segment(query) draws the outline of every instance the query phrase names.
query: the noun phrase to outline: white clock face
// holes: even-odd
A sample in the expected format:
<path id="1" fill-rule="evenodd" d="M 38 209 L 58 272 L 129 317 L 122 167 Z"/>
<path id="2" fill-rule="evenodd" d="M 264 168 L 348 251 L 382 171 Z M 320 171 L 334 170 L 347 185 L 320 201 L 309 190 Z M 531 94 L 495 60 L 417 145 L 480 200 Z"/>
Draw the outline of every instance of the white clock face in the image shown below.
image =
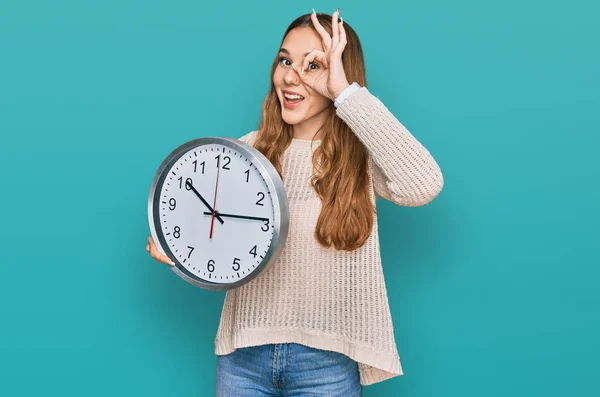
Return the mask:
<path id="1" fill-rule="evenodd" d="M 158 217 L 154 226 L 161 230 L 166 244 L 179 264 L 195 277 L 214 283 L 228 284 L 240 281 L 252 273 L 261 263 L 271 245 L 275 223 L 275 214 L 272 195 L 262 175 L 252 161 L 233 149 L 219 144 L 208 144 L 191 149 L 180 156 L 172 166 L 164 171 L 167 175 L 158 194 L 159 198 Z M 212 208 L 219 217 L 213 216 Z M 155 224 L 160 219 L 160 226 Z"/>

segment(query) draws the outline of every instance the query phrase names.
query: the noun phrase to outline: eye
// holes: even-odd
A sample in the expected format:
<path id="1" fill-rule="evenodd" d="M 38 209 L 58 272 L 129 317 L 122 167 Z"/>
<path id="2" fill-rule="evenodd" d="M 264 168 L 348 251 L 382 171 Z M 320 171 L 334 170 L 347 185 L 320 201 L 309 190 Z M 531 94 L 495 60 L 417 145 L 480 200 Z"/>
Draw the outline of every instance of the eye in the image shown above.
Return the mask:
<path id="1" fill-rule="evenodd" d="M 288 59 L 282 56 L 280 56 L 279 59 L 279 63 L 282 64 L 282 61 L 287 62 L 289 62 L 289 60 L 286 60 Z M 290 66 L 291 64 L 292 63 L 288 64 L 283 63 L 284 66 Z"/>
<path id="2" fill-rule="evenodd" d="M 309 69 L 311 70 L 315 70 L 319 68 L 320 68 L 319 64 L 314 62 L 310 62 L 312 63 L 309 63 Z M 315 67 L 316 68 L 311 68 L 311 65 L 314 65 Z"/>

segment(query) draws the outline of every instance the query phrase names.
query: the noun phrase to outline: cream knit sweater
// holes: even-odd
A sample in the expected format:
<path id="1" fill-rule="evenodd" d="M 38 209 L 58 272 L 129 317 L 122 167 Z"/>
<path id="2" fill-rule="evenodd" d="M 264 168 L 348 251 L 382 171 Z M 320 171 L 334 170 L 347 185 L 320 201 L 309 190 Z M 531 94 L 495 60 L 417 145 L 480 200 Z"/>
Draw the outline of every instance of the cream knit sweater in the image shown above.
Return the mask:
<path id="1" fill-rule="evenodd" d="M 228 354 L 237 348 L 272 343 L 297 343 L 320 349 L 335 351 L 346 355 L 358 362 L 361 385 L 368 385 L 403 374 L 396 345 L 379 250 L 378 228 L 376 218 L 371 235 L 363 246 L 351 252 L 323 248 L 315 239 L 314 232 L 322 203 L 310 184 L 313 151 L 321 142 L 304 140 L 294 139 L 282 157 L 282 173 L 290 210 L 290 227 L 286 245 L 279 259 L 258 277 L 248 283 L 226 293 L 219 326 L 215 340 L 215 354 L 220 355 Z M 336 110 L 337 116 L 344 121 L 366 146 L 370 155 L 369 168 L 372 176 L 371 199 L 381 197 L 403 206 L 419 206 L 427 204 L 439 194 L 443 185 L 443 178 L 439 167 L 426 148 L 422 146 L 379 100 L 363 87 L 349 95 Z M 257 130 L 243 136 L 239 140 L 253 145 Z"/>

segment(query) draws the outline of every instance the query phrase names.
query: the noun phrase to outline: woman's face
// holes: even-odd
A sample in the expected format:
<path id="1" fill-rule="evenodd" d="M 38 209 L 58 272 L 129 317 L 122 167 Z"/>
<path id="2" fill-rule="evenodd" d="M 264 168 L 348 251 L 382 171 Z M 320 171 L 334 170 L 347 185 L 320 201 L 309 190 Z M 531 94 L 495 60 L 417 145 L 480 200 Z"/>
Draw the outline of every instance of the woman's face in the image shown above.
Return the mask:
<path id="1" fill-rule="evenodd" d="M 324 122 L 328 114 L 327 109 L 333 101 L 319 94 L 308 86 L 303 84 L 298 74 L 291 66 L 293 64 L 297 71 L 301 72 L 304 59 L 307 53 L 315 49 L 323 51 L 321 39 L 317 32 L 307 27 L 300 27 L 290 31 L 284 40 L 278 56 L 279 62 L 273 76 L 273 81 L 282 109 L 282 118 L 288 124 L 301 127 L 304 132 L 314 133 Z M 316 73 L 325 72 L 325 70 L 314 71 L 314 69 L 322 69 L 320 65 L 313 63 L 308 65 L 309 73 Z M 289 94 L 294 95 L 292 98 L 285 98 Z M 298 99 L 295 95 L 303 97 Z"/>

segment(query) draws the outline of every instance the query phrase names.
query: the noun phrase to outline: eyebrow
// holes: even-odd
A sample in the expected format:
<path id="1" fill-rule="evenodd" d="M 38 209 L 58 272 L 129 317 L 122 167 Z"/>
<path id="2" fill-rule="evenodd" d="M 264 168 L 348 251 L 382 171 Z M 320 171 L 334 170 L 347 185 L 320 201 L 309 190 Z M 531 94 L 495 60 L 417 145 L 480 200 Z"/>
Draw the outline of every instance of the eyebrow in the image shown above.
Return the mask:
<path id="1" fill-rule="evenodd" d="M 283 48 L 282 48 L 278 51 L 281 52 L 282 52 L 286 54 L 290 55 L 290 53 L 287 49 Z M 304 57 L 308 55 L 311 52 L 306 52 L 304 55 Z"/>

